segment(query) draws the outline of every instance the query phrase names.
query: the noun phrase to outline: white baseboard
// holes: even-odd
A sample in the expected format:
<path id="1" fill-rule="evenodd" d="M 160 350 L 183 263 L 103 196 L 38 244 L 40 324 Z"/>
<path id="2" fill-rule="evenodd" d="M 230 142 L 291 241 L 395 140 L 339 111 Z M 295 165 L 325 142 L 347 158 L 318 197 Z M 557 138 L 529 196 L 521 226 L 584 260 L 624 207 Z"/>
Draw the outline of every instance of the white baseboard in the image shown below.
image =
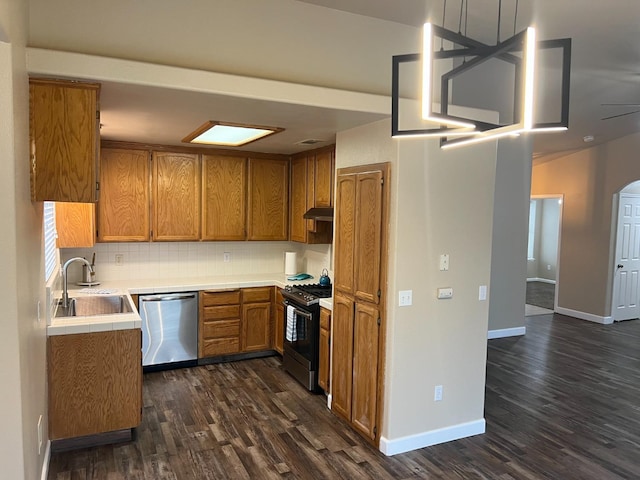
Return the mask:
<path id="1" fill-rule="evenodd" d="M 485 433 L 486 425 L 485 418 L 482 419 L 413 435 L 392 440 L 382 437 L 380 439 L 380 451 L 386 455 L 390 456 L 434 445 L 472 436 Z"/>
<path id="2" fill-rule="evenodd" d="M 601 324 L 613 324 L 613 316 L 600 316 L 584 312 L 569 309 L 558 306 L 555 310 L 555 312 L 564 315 L 569 316 L 588 321 Z"/>
<path id="3" fill-rule="evenodd" d="M 503 329 L 489 330 L 487 337 L 489 339 L 504 338 L 506 337 L 521 336 L 526 334 L 526 326 L 516 327 Z"/>
<path id="4" fill-rule="evenodd" d="M 526 282 L 539 282 L 551 284 L 556 284 L 556 280 L 547 279 L 543 278 L 533 277 L 535 278 L 527 278 Z"/>
<path id="5" fill-rule="evenodd" d="M 42 469 L 41 480 L 47 480 L 49 468 L 51 451 L 51 441 L 47 440 L 43 462 Z"/>

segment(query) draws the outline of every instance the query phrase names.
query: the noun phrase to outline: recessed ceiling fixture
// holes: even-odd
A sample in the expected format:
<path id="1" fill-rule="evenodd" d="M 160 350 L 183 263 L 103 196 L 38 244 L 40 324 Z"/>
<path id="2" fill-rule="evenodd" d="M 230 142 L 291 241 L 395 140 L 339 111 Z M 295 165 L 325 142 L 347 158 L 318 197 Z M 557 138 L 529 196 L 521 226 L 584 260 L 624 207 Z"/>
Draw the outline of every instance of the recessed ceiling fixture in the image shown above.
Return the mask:
<path id="1" fill-rule="evenodd" d="M 392 137 L 441 137 L 441 148 L 466 145 L 507 136 L 517 136 L 521 133 L 564 130 L 568 128 L 570 59 L 571 39 L 537 41 L 534 28 L 530 27 L 516 35 L 517 5 L 516 1 L 513 35 L 505 41 L 500 39 L 500 28 L 502 0 L 498 2 L 498 32 L 495 46 L 485 44 L 466 36 L 466 15 L 463 35 L 462 30 L 463 8 L 470 0 L 460 0 L 460 19 L 457 33 L 429 23 L 424 24 L 423 53 L 394 56 L 392 70 Z M 479 106 L 464 103 L 452 104 L 457 98 L 454 88 L 458 82 L 469 83 L 470 77 L 476 85 L 495 84 L 495 78 L 483 78 L 489 71 L 491 76 L 498 72 L 508 72 L 502 87 L 505 93 L 499 92 L 508 108 L 490 105 L 482 107 L 485 111 L 496 111 L 501 118 L 497 121 L 489 121 L 452 114 L 456 107 L 468 112 Z M 535 118 L 549 118 L 536 110 L 536 78 L 546 77 L 550 66 L 544 64 L 542 74 L 536 75 L 538 52 L 559 48 L 561 62 L 558 75 L 553 77 L 560 91 L 559 119 L 555 121 L 536 122 Z M 429 128 L 400 129 L 400 118 L 407 119 L 407 113 L 400 114 L 400 65 L 413 62 L 421 64 L 422 70 L 421 100 L 422 114 L 416 125 Z M 445 23 L 446 4 L 444 0 L 443 24 Z M 485 64 L 489 61 L 493 62 L 488 70 Z M 482 93 L 476 93 L 477 98 L 481 98 Z M 410 104 L 403 99 L 404 106 Z"/>
<path id="2" fill-rule="evenodd" d="M 227 146 L 235 147 L 242 146 L 273 134 L 281 132 L 284 128 L 251 125 L 216 121 L 208 121 L 193 132 L 182 139 L 182 142 L 187 143 Z"/>

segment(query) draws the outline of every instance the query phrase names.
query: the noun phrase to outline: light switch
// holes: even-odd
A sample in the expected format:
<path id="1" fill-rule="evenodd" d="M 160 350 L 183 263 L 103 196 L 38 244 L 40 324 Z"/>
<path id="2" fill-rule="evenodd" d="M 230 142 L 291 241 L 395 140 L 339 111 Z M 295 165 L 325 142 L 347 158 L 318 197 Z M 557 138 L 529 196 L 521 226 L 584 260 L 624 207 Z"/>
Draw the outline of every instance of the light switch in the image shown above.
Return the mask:
<path id="1" fill-rule="evenodd" d="M 449 269 L 449 254 L 441 254 L 440 256 L 440 260 L 439 267 L 440 271 L 448 271 Z"/>
<path id="2" fill-rule="evenodd" d="M 487 296 L 487 287 L 486 285 L 483 285 L 479 286 L 479 300 L 481 301 L 486 300 Z"/>
<path id="3" fill-rule="evenodd" d="M 399 306 L 408 306 L 412 305 L 412 290 L 407 290 L 403 291 L 399 291 Z"/>
<path id="4" fill-rule="evenodd" d="M 445 287 L 447 288 L 438 288 L 438 299 L 449 299 L 453 297 L 453 288 L 449 287 Z"/>

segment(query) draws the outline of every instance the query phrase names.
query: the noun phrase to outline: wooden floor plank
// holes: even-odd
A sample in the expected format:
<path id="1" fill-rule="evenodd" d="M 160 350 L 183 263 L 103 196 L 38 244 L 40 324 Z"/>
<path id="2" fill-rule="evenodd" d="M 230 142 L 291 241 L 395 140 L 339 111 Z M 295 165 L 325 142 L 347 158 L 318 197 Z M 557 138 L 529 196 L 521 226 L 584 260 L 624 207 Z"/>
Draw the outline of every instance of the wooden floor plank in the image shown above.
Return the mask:
<path id="1" fill-rule="evenodd" d="M 491 340 L 488 345 L 485 415 L 488 433 L 386 458 L 326 408 L 326 398 L 309 393 L 281 368 L 279 357 L 266 358 L 144 374 L 144 418 L 132 442 L 51 454 L 49 480 L 263 479 L 467 479 L 518 480 L 526 479 L 605 480 L 640 478 L 640 320 L 604 326 L 555 314 L 528 317 L 526 336 Z"/>

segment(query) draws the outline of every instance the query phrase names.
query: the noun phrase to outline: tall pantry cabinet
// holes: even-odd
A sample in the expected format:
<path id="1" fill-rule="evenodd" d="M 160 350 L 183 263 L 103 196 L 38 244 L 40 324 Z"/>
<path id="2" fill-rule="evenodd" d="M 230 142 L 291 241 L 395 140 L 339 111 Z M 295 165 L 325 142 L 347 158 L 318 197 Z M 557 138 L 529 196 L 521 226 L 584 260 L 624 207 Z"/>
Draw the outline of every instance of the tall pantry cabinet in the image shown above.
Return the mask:
<path id="1" fill-rule="evenodd" d="M 387 246 L 388 191 L 389 163 L 338 169 L 336 182 L 335 263 L 332 351 L 332 410 L 350 422 L 352 426 L 377 446 L 379 442 L 384 366 L 384 349 Z"/>

